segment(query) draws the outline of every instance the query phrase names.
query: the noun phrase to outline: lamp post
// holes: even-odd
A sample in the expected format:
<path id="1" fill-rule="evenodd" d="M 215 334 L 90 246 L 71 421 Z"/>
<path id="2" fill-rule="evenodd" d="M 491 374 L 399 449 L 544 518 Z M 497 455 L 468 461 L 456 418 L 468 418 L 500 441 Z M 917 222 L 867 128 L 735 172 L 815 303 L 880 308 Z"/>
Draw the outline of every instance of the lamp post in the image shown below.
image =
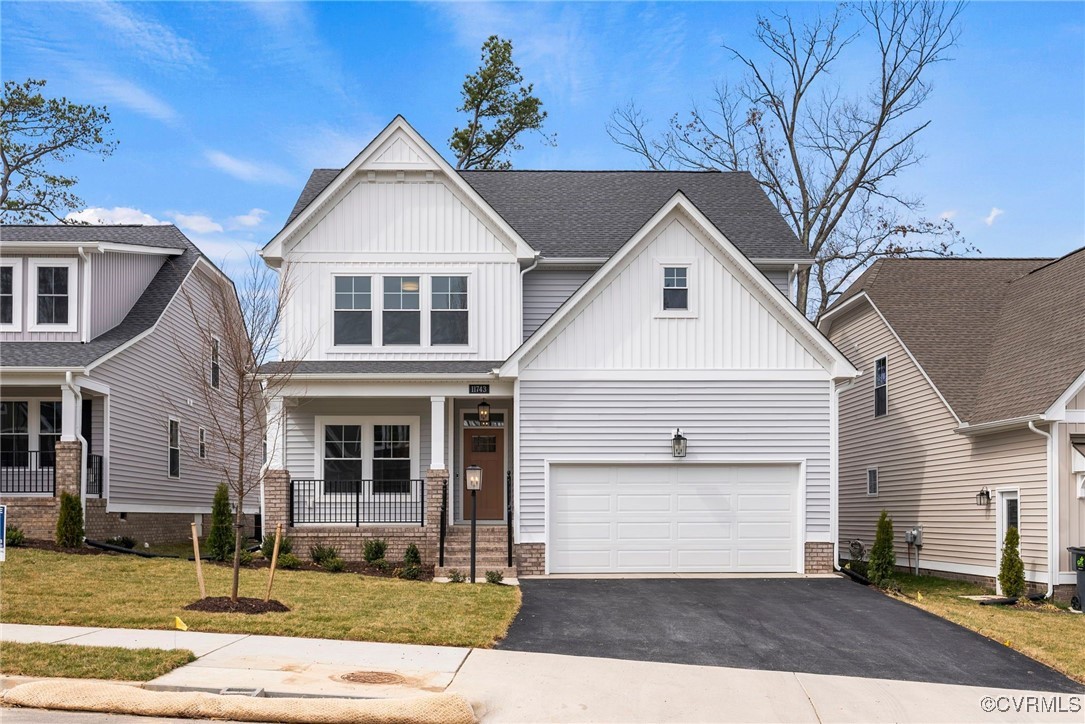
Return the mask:
<path id="1" fill-rule="evenodd" d="M 471 465 L 466 468 L 466 484 L 471 493 L 471 532 L 470 555 L 470 580 L 473 584 L 476 580 L 476 539 L 477 517 L 477 492 L 481 488 L 482 478 L 482 469 L 477 465 Z"/>

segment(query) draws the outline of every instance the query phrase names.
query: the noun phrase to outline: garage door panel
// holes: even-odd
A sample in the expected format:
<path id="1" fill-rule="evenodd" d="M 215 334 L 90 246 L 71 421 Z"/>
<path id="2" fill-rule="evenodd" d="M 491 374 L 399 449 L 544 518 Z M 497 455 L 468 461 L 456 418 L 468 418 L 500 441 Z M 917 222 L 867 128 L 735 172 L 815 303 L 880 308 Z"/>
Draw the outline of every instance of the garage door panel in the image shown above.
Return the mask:
<path id="1" fill-rule="evenodd" d="M 600 465 L 554 465 L 550 469 L 551 522 L 548 551 L 551 572 L 782 572 L 798 570 L 798 466 L 738 464 L 666 465 L 622 464 Z"/>

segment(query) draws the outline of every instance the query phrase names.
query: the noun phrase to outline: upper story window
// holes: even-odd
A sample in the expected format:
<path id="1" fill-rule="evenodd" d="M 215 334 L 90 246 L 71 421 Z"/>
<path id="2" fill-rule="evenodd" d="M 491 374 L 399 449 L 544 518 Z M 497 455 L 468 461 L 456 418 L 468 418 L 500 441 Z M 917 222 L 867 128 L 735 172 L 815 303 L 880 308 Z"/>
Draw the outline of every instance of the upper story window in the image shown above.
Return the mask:
<path id="1" fill-rule="evenodd" d="M 212 388 L 217 389 L 220 387 L 220 344 L 218 339 L 211 339 L 210 370 L 210 384 Z"/>
<path id="2" fill-rule="evenodd" d="M 0 329 L 19 331 L 21 319 L 20 309 L 21 291 L 18 287 L 21 280 L 21 261 L 13 261 L 0 265 Z"/>
<path id="3" fill-rule="evenodd" d="M 468 300 L 466 276 L 433 276 L 432 281 L 430 324 L 431 345 L 468 345 Z"/>
<path id="4" fill-rule="evenodd" d="M 420 278 L 416 276 L 388 276 L 383 279 L 384 289 L 382 323 L 384 345 L 420 345 Z"/>
<path id="5" fill-rule="evenodd" d="M 76 331 L 76 320 L 74 296 L 77 264 L 75 260 L 63 260 L 44 258 L 30 259 L 30 276 L 33 287 L 33 309 L 31 313 L 31 331 Z"/>
<path id="6" fill-rule="evenodd" d="M 334 345 L 372 345 L 372 299 L 371 276 L 335 276 L 334 338 Z"/>
<path id="7" fill-rule="evenodd" d="M 663 286 L 663 310 L 689 310 L 689 267 L 674 267 L 668 266 L 663 269 L 664 273 Z"/>
<path id="8" fill-rule="evenodd" d="M 169 417 L 168 424 L 168 477 L 173 478 L 179 478 L 180 474 L 180 424 L 178 420 Z"/>
<path id="9" fill-rule="evenodd" d="M 883 356 L 875 361 L 874 386 L 874 416 L 879 417 L 887 415 L 887 358 Z"/>

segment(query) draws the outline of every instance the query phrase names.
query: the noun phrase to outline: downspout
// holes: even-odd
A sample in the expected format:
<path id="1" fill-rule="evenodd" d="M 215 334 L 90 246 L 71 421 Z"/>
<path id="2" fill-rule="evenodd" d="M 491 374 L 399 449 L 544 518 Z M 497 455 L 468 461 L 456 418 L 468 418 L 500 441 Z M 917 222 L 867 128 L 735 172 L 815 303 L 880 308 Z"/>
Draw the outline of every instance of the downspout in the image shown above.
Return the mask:
<path id="1" fill-rule="evenodd" d="M 538 266 L 541 256 L 541 252 L 536 252 L 532 262 L 529 266 L 521 270 L 521 298 L 519 306 L 520 308 L 520 335 L 523 336 L 524 308 L 524 279 L 527 273 L 533 270 Z"/>
<path id="2" fill-rule="evenodd" d="M 1054 590 L 1055 580 L 1058 574 L 1058 544 L 1057 517 L 1054 506 L 1056 495 L 1057 481 L 1054 466 L 1054 456 L 1055 438 L 1051 433 L 1043 431 L 1035 426 L 1035 422 L 1030 420 L 1027 425 L 1031 431 L 1042 436 L 1047 439 L 1047 449 L 1046 453 L 1048 492 L 1047 498 L 1048 550 L 1048 579 L 1046 597 L 1052 599 Z"/>
<path id="3" fill-rule="evenodd" d="M 78 254 L 83 261 L 83 268 L 81 296 L 82 298 L 80 311 L 81 323 L 80 342 L 85 343 L 89 342 L 90 310 L 90 259 L 84 250 L 84 246 L 79 246 L 77 249 Z"/>
<path id="4" fill-rule="evenodd" d="M 74 382 L 71 370 L 65 372 L 64 384 L 74 397 L 76 408 L 73 412 L 73 418 L 77 432 L 76 437 L 81 445 L 80 477 L 80 501 L 85 527 L 86 521 L 86 481 L 88 445 L 81 428 L 82 415 L 81 410 L 82 404 L 81 389 Z"/>
<path id="5" fill-rule="evenodd" d="M 788 283 L 789 295 L 792 302 L 796 304 L 797 292 L 797 279 L 799 271 L 799 264 L 795 263 L 789 273 Z"/>

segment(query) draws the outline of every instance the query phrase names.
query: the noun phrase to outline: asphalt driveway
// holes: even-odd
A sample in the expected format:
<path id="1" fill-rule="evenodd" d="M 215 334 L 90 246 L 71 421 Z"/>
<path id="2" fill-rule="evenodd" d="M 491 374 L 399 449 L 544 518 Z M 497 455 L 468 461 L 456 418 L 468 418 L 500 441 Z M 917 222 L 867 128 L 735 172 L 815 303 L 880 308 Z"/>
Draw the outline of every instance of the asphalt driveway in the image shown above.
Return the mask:
<path id="1" fill-rule="evenodd" d="M 1081 693 L 1085 687 L 1017 652 L 949 622 L 846 579 L 546 579 L 522 580 L 523 605 L 505 640 L 497 646 L 502 649 L 674 663 L 827 674 L 992 687 Z"/>

